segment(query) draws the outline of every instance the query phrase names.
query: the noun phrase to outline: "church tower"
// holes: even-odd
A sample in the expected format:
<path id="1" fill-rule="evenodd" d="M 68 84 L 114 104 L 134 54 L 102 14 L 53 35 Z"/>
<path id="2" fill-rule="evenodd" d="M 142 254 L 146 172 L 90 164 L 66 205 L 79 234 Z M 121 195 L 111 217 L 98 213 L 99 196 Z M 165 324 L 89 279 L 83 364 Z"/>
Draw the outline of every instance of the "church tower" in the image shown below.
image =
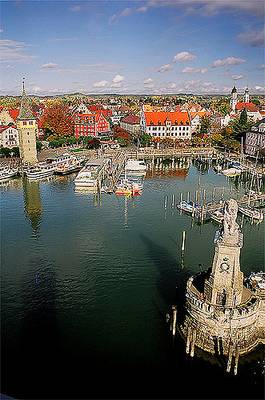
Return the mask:
<path id="1" fill-rule="evenodd" d="M 245 90 L 244 95 L 244 101 L 245 103 L 249 103 L 250 102 L 249 91 L 248 86 Z"/>
<path id="2" fill-rule="evenodd" d="M 20 157 L 23 163 L 31 164 L 32 165 L 38 162 L 37 156 L 36 143 L 37 124 L 36 119 L 31 111 L 30 106 L 25 90 L 24 80 L 23 79 L 22 88 L 22 93 L 20 111 L 17 120 L 17 128 L 19 135 L 19 145 Z"/>
<path id="3" fill-rule="evenodd" d="M 235 112 L 235 110 L 237 102 L 237 91 L 235 86 L 234 86 L 231 92 L 231 96 L 230 105 L 232 109 L 233 112 Z"/>

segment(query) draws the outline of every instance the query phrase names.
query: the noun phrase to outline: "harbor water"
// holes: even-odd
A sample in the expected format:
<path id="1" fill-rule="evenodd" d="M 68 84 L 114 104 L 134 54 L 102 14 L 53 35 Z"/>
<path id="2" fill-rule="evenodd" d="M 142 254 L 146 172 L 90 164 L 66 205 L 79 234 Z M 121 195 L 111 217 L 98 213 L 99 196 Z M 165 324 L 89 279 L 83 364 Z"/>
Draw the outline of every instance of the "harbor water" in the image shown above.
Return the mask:
<path id="1" fill-rule="evenodd" d="M 134 198 L 103 194 L 99 197 L 84 191 L 76 191 L 73 182 L 76 174 L 64 177 L 53 177 L 44 181 L 29 181 L 21 177 L 1 185 L 1 246 L 2 260 L 1 277 L 2 385 L 1 392 L 17 399 L 60 398 L 82 399 L 89 398 L 228 398 L 264 398 L 264 374 L 263 351 L 261 347 L 247 357 L 240 359 L 238 375 L 227 374 L 224 367 L 210 357 L 195 351 L 193 360 L 185 355 L 185 344 L 178 336 L 174 342 L 165 317 L 178 297 L 183 295 L 188 277 L 211 266 L 214 248 L 213 241 L 218 224 L 210 221 L 200 225 L 185 213 L 180 213 L 176 207 L 182 193 L 183 201 L 188 196 L 193 197 L 195 190 L 205 191 L 206 200 L 226 198 L 239 198 L 245 191 L 247 183 L 239 177 L 229 178 L 214 172 L 210 166 L 187 159 L 157 160 L 155 166 L 147 172 L 142 195 Z M 262 270 L 264 261 L 264 224 L 253 224 L 239 215 L 238 221 L 244 234 L 244 246 L 241 253 L 241 270 L 246 274 Z M 186 233 L 185 254 L 181 254 L 182 231 Z"/>

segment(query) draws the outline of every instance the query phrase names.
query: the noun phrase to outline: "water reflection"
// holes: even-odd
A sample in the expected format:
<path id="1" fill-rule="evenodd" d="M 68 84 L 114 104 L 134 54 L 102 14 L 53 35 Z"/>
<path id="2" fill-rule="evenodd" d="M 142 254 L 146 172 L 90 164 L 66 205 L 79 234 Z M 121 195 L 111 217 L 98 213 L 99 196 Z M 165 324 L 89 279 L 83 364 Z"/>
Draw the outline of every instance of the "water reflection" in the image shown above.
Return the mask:
<path id="1" fill-rule="evenodd" d="M 41 222 L 42 212 L 41 198 L 40 191 L 40 185 L 39 181 L 31 181 L 27 179 L 23 179 L 23 184 L 24 204 L 24 208 L 26 217 L 30 220 L 32 228 L 35 233 L 37 232 Z"/>
<path id="2" fill-rule="evenodd" d="M 147 166 L 147 171 L 146 178 L 165 177 L 171 177 L 184 180 L 187 177 L 191 163 L 191 159 L 187 157 L 173 157 L 169 158 L 163 157 L 158 157 L 153 159 Z"/>

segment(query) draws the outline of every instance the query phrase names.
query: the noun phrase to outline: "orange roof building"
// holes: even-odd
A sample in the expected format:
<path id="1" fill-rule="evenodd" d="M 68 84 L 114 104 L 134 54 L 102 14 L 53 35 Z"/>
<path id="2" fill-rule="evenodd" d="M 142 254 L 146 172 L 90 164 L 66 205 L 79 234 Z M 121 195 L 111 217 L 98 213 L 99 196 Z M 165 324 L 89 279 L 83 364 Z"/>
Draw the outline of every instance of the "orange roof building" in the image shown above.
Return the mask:
<path id="1" fill-rule="evenodd" d="M 187 111 L 175 111 L 171 112 L 161 111 L 154 111 L 152 112 L 142 112 L 141 119 L 140 123 L 141 131 L 154 137 L 169 137 L 181 139 L 191 139 L 191 126 L 190 119 L 189 115 Z"/>

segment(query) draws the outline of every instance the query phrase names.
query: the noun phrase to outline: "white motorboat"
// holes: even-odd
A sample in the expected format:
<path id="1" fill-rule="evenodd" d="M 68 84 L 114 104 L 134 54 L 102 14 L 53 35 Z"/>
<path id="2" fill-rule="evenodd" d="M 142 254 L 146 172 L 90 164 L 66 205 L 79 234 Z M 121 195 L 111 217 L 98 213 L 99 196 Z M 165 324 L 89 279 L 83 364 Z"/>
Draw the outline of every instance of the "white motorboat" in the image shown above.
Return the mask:
<path id="1" fill-rule="evenodd" d="M 31 167 L 25 171 L 26 177 L 29 179 L 40 179 L 48 177 L 53 175 L 54 173 L 54 168 L 55 168 L 53 164 L 41 163 L 39 163 L 35 166 Z"/>
<path id="2" fill-rule="evenodd" d="M 191 201 L 189 202 L 185 201 L 181 201 L 176 207 L 182 211 L 184 211 L 190 213 L 194 213 L 199 211 L 199 207 L 198 205 Z"/>
<path id="3" fill-rule="evenodd" d="M 224 214 L 222 210 L 217 210 L 213 211 L 210 211 L 209 214 L 210 218 L 215 221 L 219 223 L 222 223 L 224 218 Z"/>
<path id="4" fill-rule="evenodd" d="M 97 186 L 97 180 L 95 175 L 93 172 L 93 171 L 88 170 L 84 170 L 82 169 L 78 174 L 74 181 L 75 186 L 78 187 L 91 188 L 89 189 L 95 190 Z"/>
<path id="5" fill-rule="evenodd" d="M 145 173 L 146 171 L 146 165 L 144 161 L 142 160 L 140 160 L 128 159 L 125 165 L 125 171 L 128 172 L 128 171 L 132 172 Z"/>
<path id="6" fill-rule="evenodd" d="M 247 207 L 239 206 L 239 212 L 240 212 L 244 215 L 245 215 L 254 220 L 257 220 L 258 222 L 262 222 L 264 218 L 263 212 L 260 210 L 253 208 L 252 208 L 248 206 Z"/>
<path id="7" fill-rule="evenodd" d="M 229 168 L 221 171 L 223 175 L 227 176 L 232 177 L 240 175 L 242 171 L 241 169 L 232 167 L 233 168 Z"/>
<path id="8" fill-rule="evenodd" d="M 55 174 L 62 175 L 66 175 L 71 174 L 71 173 L 80 171 L 82 168 L 82 160 L 80 160 L 76 157 L 73 157 L 62 163 L 56 166 L 54 170 Z"/>
<path id="9" fill-rule="evenodd" d="M 18 169 L 16 168 L 11 168 L 7 166 L 0 168 L 0 182 L 5 182 L 11 178 L 17 175 L 18 173 Z"/>

